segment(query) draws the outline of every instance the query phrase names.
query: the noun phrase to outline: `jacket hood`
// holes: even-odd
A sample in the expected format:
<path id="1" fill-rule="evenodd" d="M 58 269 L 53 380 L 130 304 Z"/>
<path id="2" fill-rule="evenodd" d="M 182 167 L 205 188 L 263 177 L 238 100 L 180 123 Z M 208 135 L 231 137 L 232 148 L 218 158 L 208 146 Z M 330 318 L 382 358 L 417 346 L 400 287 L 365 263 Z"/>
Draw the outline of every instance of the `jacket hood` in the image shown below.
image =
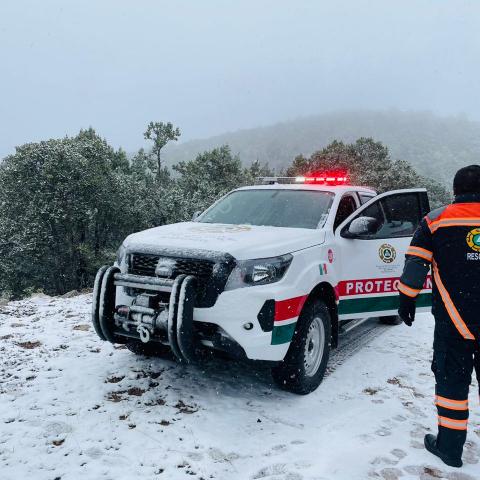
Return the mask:
<path id="1" fill-rule="evenodd" d="M 156 248 L 177 250 L 180 256 L 182 249 L 206 252 L 227 253 L 240 260 L 258 258 L 263 258 L 281 255 L 324 243 L 325 237 L 325 232 L 317 229 L 309 229 L 242 225 L 215 224 L 195 222 L 183 222 L 153 228 L 130 235 L 123 243 L 127 251 L 154 252 Z"/>

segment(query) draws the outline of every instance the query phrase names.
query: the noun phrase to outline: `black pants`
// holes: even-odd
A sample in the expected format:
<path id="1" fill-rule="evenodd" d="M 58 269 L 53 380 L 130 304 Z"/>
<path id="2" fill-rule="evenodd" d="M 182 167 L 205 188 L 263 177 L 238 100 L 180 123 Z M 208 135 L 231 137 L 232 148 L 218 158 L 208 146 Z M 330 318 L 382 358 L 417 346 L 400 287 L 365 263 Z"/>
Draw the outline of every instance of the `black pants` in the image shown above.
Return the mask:
<path id="1" fill-rule="evenodd" d="M 471 382 L 473 368 L 476 372 L 477 379 L 480 383 L 480 340 L 464 340 L 459 336 L 454 338 L 451 334 L 446 335 L 441 328 L 436 328 L 435 333 L 432 369 L 435 375 L 436 383 L 436 393 L 435 402 L 438 412 L 438 428 L 437 447 L 444 453 L 456 459 L 461 457 L 467 434 L 467 423 L 469 414 L 468 403 L 468 395 Z"/>

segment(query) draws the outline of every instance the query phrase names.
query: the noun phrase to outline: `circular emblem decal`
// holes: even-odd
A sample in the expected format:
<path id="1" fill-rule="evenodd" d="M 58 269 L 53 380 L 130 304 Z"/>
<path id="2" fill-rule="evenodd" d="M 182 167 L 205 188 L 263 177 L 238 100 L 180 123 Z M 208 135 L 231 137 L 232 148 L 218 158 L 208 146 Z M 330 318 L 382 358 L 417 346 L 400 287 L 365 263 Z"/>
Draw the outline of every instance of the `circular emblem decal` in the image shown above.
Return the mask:
<path id="1" fill-rule="evenodd" d="M 480 228 L 476 228 L 472 230 L 467 234 L 466 241 L 469 247 L 473 250 L 479 253 L 480 249 Z"/>
<path id="2" fill-rule="evenodd" d="M 396 251 L 394 247 L 392 245 L 388 244 L 382 244 L 379 249 L 379 255 L 381 259 L 384 263 L 391 263 L 395 260 L 396 256 Z"/>
<path id="3" fill-rule="evenodd" d="M 334 259 L 334 253 L 332 249 L 329 249 L 327 253 L 328 257 L 328 259 L 329 263 L 333 263 Z"/>

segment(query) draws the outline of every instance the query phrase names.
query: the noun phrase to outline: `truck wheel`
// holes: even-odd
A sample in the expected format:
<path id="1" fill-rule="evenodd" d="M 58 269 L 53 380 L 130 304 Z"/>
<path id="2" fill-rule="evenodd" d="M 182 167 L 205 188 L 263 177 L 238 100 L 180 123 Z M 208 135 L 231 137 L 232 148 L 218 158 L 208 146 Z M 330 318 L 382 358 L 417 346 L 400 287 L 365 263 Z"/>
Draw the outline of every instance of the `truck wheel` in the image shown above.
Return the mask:
<path id="1" fill-rule="evenodd" d="M 329 358 L 331 338 L 331 320 L 328 308 L 324 302 L 318 300 L 311 303 L 306 304 L 298 320 L 292 341 L 284 360 L 278 365 L 272 368 L 272 376 L 277 385 L 286 390 L 298 394 L 305 395 L 315 390 L 323 379 Z"/>
<path id="2" fill-rule="evenodd" d="M 159 357 L 164 357 L 171 354 L 170 348 L 165 345 L 158 343 L 150 342 L 146 344 L 140 341 L 130 340 L 126 343 L 126 347 L 133 353 L 139 355 Z"/>
<path id="3" fill-rule="evenodd" d="M 379 319 L 380 323 L 387 325 L 396 326 L 394 325 L 399 325 L 403 323 L 399 316 L 397 315 L 391 315 L 393 316 L 388 316 L 380 317 Z"/>

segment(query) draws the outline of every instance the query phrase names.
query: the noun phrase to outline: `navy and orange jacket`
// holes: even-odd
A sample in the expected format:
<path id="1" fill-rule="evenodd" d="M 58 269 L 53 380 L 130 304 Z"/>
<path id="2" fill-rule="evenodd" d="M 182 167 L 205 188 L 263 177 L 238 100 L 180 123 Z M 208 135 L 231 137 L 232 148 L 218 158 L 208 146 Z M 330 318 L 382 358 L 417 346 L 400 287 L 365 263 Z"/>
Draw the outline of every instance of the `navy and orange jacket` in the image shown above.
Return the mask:
<path id="1" fill-rule="evenodd" d="M 405 267 L 398 288 L 401 293 L 415 299 L 422 289 L 431 267 L 433 276 L 432 301 L 432 311 L 436 320 L 436 328 L 439 334 L 459 337 L 469 340 L 480 339 L 480 194 L 457 195 L 453 203 L 430 212 L 421 222 L 414 235 L 406 255 Z"/>

